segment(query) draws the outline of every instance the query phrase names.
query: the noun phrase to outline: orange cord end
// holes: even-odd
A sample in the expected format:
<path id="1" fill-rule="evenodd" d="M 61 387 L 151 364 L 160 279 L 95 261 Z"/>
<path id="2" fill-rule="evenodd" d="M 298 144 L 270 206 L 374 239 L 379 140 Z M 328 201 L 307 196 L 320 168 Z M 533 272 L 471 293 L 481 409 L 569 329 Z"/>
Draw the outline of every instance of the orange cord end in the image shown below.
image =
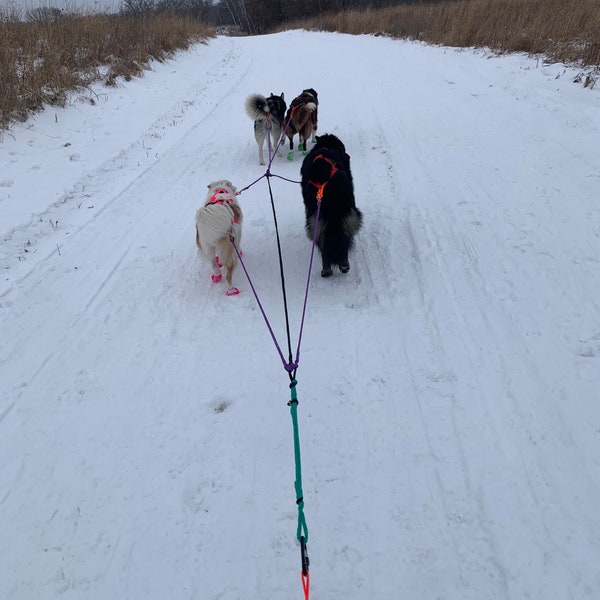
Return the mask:
<path id="1" fill-rule="evenodd" d="M 302 585 L 304 593 L 305 599 L 305 600 L 309 600 L 309 591 L 310 579 L 310 575 L 308 570 L 301 572 Z"/>

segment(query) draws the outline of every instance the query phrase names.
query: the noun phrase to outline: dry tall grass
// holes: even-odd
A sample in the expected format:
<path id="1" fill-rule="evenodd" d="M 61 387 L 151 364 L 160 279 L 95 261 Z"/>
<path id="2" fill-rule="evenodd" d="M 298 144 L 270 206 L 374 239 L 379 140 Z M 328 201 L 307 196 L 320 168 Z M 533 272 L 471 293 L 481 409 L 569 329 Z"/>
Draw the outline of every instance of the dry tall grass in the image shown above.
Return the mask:
<path id="1" fill-rule="evenodd" d="M 520 51 L 535 54 L 544 54 L 551 60 L 570 63 L 577 62 L 583 66 L 600 65 L 600 0 L 460 0 L 443 3 L 418 3 L 375 10 L 353 11 L 327 15 L 287 24 L 287 28 L 301 28 L 316 30 L 334 31 L 353 34 L 380 33 L 394 37 L 421 40 L 431 43 L 460 47 L 488 47 L 499 52 L 509 52 Z"/>
<path id="2" fill-rule="evenodd" d="M 0 130 L 16 120 L 24 120 L 44 105 L 64 103 L 70 91 L 102 79 L 113 86 L 119 77 L 129 78 L 140 74 L 150 58 L 162 60 L 175 50 L 187 48 L 190 44 L 214 35 L 213 28 L 200 22 L 166 14 L 66 16 L 45 22 L 25 23 L 0 11 Z M 458 47 L 487 47 L 499 52 L 519 51 L 544 55 L 552 60 L 598 67 L 600 63 L 600 0 L 449 0 L 435 3 L 419 2 L 376 10 L 348 11 L 286 24 L 285 29 L 300 28 L 335 31 L 353 34 L 376 33 Z M 590 85 L 598 78 L 592 77 Z"/>
<path id="3" fill-rule="evenodd" d="M 56 105 L 63 105 L 69 92 L 86 86 L 94 81 L 103 80 L 114 85 L 118 77 L 130 78 L 141 73 L 150 59 L 163 60 L 176 50 L 186 48 L 193 42 L 204 40 L 213 35 L 213 29 L 198 21 L 159 14 L 142 16 L 110 15 L 68 16 L 42 23 L 23 22 L 0 12 L 0 129 L 17 120 L 25 120 L 34 112 L 41 109 L 45 103 Z"/>

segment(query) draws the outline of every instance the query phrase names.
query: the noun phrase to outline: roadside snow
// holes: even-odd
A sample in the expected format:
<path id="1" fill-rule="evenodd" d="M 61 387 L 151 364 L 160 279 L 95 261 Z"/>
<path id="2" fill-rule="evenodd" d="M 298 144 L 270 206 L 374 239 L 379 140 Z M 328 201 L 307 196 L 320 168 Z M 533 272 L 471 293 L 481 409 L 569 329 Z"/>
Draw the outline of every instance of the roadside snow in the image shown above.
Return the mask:
<path id="1" fill-rule="evenodd" d="M 351 156 L 358 204 L 366 217 L 348 275 L 322 280 L 318 258 L 314 266 L 298 374 L 299 414 L 312 598 L 471 600 L 594 600 L 600 597 L 600 402 L 600 226 L 599 185 L 600 93 L 572 83 L 572 70 L 521 56 L 501 57 L 379 38 L 293 31 L 270 36 L 214 39 L 116 89 L 98 87 L 63 110 L 49 109 L 3 135 L 0 144 L 0 325 L 0 597 L 8 599 L 231 600 L 242 598 L 301 598 L 288 381 L 241 268 L 235 275 L 241 295 L 228 299 L 195 253 L 193 218 L 209 181 L 227 177 L 240 189 L 263 174 L 243 100 L 251 93 L 284 93 L 288 102 L 306 86 L 319 91 L 319 130 L 342 137 Z M 244 260 L 281 344 L 285 347 L 285 331 L 271 205 L 264 179 L 239 196 L 245 215 Z M 297 339 L 310 247 L 305 235 L 299 185 L 271 178 L 283 248 L 293 347 Z M 272 172 L 298 181 L 301 154 L 292 163 L 276 156 Z"/>

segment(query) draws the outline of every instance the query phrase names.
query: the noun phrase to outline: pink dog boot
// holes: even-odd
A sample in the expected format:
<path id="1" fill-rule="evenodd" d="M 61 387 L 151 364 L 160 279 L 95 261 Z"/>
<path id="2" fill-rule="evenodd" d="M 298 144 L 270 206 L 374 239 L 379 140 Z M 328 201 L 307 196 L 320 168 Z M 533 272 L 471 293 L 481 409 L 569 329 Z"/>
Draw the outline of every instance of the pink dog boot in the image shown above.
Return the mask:
<path id="1" fill-rule="evenodd" d="M 222 275 L 220 274 L 217 275 L 213 274 L 212 273 L 211 278 L 214 283 L 217 283 L 221 281 L 222 279 Z"/>
<path id="2" fill-rule="evenodd" d="M 239 288 L 233 287 L 226 290 L 226 295 L 228 296 L 232 296 L 236 295 L 240 293 L 238 289 Z"/>
<path id="3" fill-rule="evenodd" d="M 221 264 L 218 254 L 216 257 L 215 255 L 215 262 L 218 267 L 221 268 L 223 267 L 223 264 Z"/>

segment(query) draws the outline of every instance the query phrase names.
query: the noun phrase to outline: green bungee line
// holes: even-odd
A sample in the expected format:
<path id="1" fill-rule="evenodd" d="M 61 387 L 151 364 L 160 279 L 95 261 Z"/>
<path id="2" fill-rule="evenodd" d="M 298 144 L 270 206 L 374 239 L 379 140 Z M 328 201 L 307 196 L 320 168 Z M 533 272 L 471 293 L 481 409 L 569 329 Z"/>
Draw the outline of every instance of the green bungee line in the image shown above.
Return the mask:
<path id="1" fill-rule="evenodd" d="M 308 541 L 308 531 L 303 510 L 304 506 L 302 486 L 301 461 L 299 433 L 298 427 L 297 410 L 298 402 L 296 388 L 297 380 L 293 378 L 290 384 L 291 395 L 291 399 L 289 403 L 293 426 L 294 442 L 295 468 L 295 487 L 298 510 L 298 517 L 297 538 L 300 543 L 302 536 L 306 544 Z"/>

